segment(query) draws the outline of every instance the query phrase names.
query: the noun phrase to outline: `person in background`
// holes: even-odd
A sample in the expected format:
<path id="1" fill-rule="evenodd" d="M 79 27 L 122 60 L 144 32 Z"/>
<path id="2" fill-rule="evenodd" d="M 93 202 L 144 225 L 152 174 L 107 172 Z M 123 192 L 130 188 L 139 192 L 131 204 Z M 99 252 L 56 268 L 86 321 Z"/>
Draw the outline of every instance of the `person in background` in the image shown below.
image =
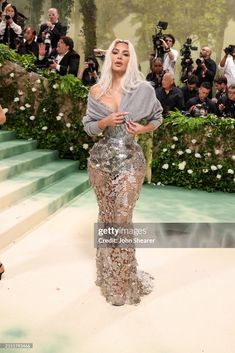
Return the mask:
<path id="1" fill-rule="evenodd" d="M 16 39 L 22 34 L 22 30 L 21 26 L 17 24 L 17 11 L 15 6 L 10 4 L 8 4 L 5 8 L 3 13 L 2 14 L 2 20 L 0 23 L 0 42 L 4 44 L 6 44 L 12 49 L 16 49 Z"/>
<path id="2" fill-rule="evenodd" d="M 166 72 L 163 77 L 162 82 L 162 87 L 158 87 L 155 91 L 156 95 L 162 106 L 163 110 L 163 116 L 166 117 L 170 111 L 173 111 L 177 109 L 181 111 L 182 110 L 184 110 L 184 105 L 185 107 L 183 94 L 181 90 L 175 86 L 174 79 L 174 73 L 172 72 Z"/>
<path id="3" fill-rule="evenodd" d="M 90 56 L 88 57 L 87 57 L 82 68 L 81 69 L 78 75 L 78 77 L 81 81 L 82 79 L 82 83 L 87 86 L 91 86 L 97 83 L 98 78 L 99 74 L 99 64 L 95 56 Z"/>
<path id="4" fill-rule="evenodd" d="M 71 74 L 77 76 L 79 65 L 80 59 L 80 55 L 73 49 L 74 45 L 73 41 L 69 36 L 64 36 L 58 41 L 57 48 L 52 51 L 48 58 L 47 56 L 45 44 L 41 43 L 39 45 L 39 58 L 36 65 L 40 68 L 43 67 L 48 67 L 55 72 L 63 76 L 67 74 Z"/>
<path id="5" fill-rule="evenodd" d="M 146 80 L 150 82 L 151 84 L 155 89 L 162 86 L 162 79 L 165 72 L 163 69 L 163 62 L 161 58 L 156 58 L 152 60 L 151 65 L 151 72 L 146 76 Z"/>
<path id="6" fill-rule="evenodd" d="M 225 53 L 225 54 L 220 63 L 218 67 L 223 73 L 223 75 L 227 78 L 227 82 L 228 86 L 235 84 L 235 45 L 230 45 L 229 47 L 224 49 Z"/>
<path id="7" fill-rule="evenodd" d="M 210 83 L 206 82 L 203 82 L 200 86 L 198 93 L 198 96 L 195 97 L 190 99 L 186 104 L 186 110 L 193 116 L 197 115 L 197 110 L 199 110 L 203 108 L 204 113 L 203 113 L 205 117 L 208 113 L 218 114 L 217 113 L 217 109 L 215 103 L 212 102 L 208 97 L 211 90 L 211 88 Z M 200 110 L 199 112 L 201 115 Z"/>
<path id="8" fill-rule="evenodd" d="M 173 35 L 171 34 L 169 34 L 164 36 L 164 39 L 162 39 L 162 45 L 164 49 L 163 64 L 163 68 L 165 70 L 163 71 L 175 73 L 174 72 L 175 65 L 179 55 L 178 51 L 175 49 L 173 47 L 175 43 L 175 39 Z"/>
<path id="9" fill-rule="evenodd" d="M 42 43 L 48 44 L 48 53 L 49 55 L 52 49 L 56 49 L 57 45 L 58 42 L 61 37 L 66 36 L 67 30 L 67 26 L 65 26 L 61 23 L 59 21 L 59 13 L 57 9 L 55 8 L 50 8 L 48 11 L 48 21 L 40 26 L 39 35 L 38 33 L 37 41 L 40 43 L 44 42 Z"/>
<path id="10" fill-rule="evenodd" d="M 219 102 L 222 98 L 222 97 L 227 95 L 227 78 L 225 76 L 221 76 L 219 77 L 214 79 L 214 86 L 216 90 L 215 97 L 212 98 L 212 101 L 215 103 Z"/>
<path id="11" fill-rule="evenodd" d="M 35 29 L 29 26 L 30 27 L 26 27 L 23 33 L 24 39 L 23 43 L 19 46 L 18 51 L 19 54 L 23 55 L 27 54 L 31 54 L 35 55 L 36 58 L 38 58 L 39 49 L 38 44 L 35 40 L 36 38 L 36 33 Z"/>
<path id="12" fill-rule="evenodd" d="M 232 118 L 235 119 L 235 83 L 234 85 L 230 85 L 228 88 L 228 94 L 223 96 L 219 102 L 218 103 L 219 115 L 225 118 L 226 117 Z"/>
<path id="13" fill-rule="evenodd" d="M 183 93 L 185 105 L 188 101 L 188 100 L 198 95 L 198 88 L 199 80 L 197 76 L 192 74 L 193 75 L 190 75 L 185 83 L 185 86 L 181 88 L 181 89 Z"/>

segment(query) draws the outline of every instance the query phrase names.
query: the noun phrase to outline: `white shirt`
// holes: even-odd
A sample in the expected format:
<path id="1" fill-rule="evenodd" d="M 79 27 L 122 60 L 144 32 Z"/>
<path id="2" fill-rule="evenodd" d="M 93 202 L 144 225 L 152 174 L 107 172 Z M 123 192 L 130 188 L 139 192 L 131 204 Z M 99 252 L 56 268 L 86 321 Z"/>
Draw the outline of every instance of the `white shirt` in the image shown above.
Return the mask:
<path id="1" fill-rule="evenodd" d="M 178 51 L 172 48 L 171 49 L 172 54 L 173 52 L 174 58 L 175 59 L 171 60 L 168 54 L 170 53 L 166 53 L 164 54 L 163 63 L 163 70 L 170 72 L 173 72 L 174 74 L 174 67 L 177 59 L 179 55 Z"/>
<path id="2" fill-rule="evenodd" d="M 219 70 L 221 70 L 224 74 L 224 75 L 227 79 L 228 83 L 227 81 L 228 88 L 231 84 L 235 84 L 235 60 L 234 60 L 232 55 L 229 54 L 226 59 L 225 66 L 223 67 L 222 68 L 219 64 L 218 66 Z"/>

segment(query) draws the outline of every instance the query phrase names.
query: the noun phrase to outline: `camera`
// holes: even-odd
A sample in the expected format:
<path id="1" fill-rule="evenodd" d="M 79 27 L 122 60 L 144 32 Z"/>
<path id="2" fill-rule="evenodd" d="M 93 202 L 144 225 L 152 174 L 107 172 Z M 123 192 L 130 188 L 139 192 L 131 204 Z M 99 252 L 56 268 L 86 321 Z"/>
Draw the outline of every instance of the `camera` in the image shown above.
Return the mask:
<path id="1" fill-rule="evenodd" d="M 11 17 L 10 15 L 5 15 L 5 20 L 8 21 L 12 18 Z"/>
<path id="2" fill-rule="evenodd" d="M 192 73 L 193 69 L 193 60 L 191 56 L 191 52 L 192 50 L 196 50 L 199 48 L 192 46 L 192 39 L 188 37 L 180 50 L 180 55 L 182 56 L 181 65 L 182 69 L 181 70 L 181 82 L 185 82 L 188 78 L 188 76 Z"/>
<path id="3" fill-rule="evenodd" d="M 235 45 L 231 45 L 231 43 L 229 46 L 224 49 L 225 54 L 228 55 L 230 54 L 231 56 L 235 50 Z"/>
<path id="4" fill-rule="evenodd" d="M 201 66 L 202 63 L 205 63 L 205 59 L 200 57 L 196 60 L 196 64 L 199 66 Z"/>
<path id="5" fill-rule="evenodd" d="M 194 117 L 206 117 L 208 112 L 208 108 L 206 103 L 205 102 L 201 104 L 197 104 L 193 110 L 192 109 L 191 115 Z"/>
<path id="6" fill-rule="evenodd" d="M 52 57 L 48 58 L 48 62 L 49 64 L 53 64 L 55 60 L 55 57 L 54 56 L 50 56 Z"/>
<path id="7" fill-rule="evenodd" d="M 95 68 L 94 63 L 88 63 L 88 71 L 89 73 L 93 73 L 95 70 Z"/>
<path id="8" fill-rule="evenodd" d="M 162 41 L 164 38 L 162 31 L 167 29 L 168 25 L 168 22 L 161 21 L 160 20 L 156 26 L 157 30 L 158 29 L 157 33 L 156 33 L 152 36 L 153 46 L 154 52 L 155 52 L 157 57 L 163 57 L 164 55 L 164 49 L 162 45 Z"/>

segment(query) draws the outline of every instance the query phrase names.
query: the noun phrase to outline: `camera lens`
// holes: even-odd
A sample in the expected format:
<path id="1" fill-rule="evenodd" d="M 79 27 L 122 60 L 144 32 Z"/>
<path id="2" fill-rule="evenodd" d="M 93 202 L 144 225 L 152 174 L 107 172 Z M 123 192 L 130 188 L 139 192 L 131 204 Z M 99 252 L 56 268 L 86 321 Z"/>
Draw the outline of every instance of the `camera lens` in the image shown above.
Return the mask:
<path id="1" fill-rule="evenodd" d="M 11 17 L 9 15 L 5 15 L 5 19 L 8 20 L 10 20 Z"/>

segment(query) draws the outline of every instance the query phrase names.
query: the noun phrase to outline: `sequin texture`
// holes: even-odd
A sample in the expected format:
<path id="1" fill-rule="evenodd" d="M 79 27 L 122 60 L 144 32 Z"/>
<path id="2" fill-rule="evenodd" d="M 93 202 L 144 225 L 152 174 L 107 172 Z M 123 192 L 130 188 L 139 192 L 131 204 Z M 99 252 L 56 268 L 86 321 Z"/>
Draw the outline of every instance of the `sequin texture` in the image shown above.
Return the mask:
<path id="1" fill-rule="evenodd" d="M 99 208 L 99 214 L 98 221 L 105 223 L 130 223 L 132 219 L 133 210 L 140 193 L 146 170 L 146 165 L 143 153 L 140 146 L 136 143 L 133 136 L 127 133 L 124 124 L 114 127 L 108 127 L 104 133 L 104 138 L 94 145 L 90 152 L 90 156 L 88 162 L 88 169 L 90 182 L 96 194 Z M 137 271 L 137 264 L 134 247 L 125 248 L 112 246 L 110 247 L 98 248 L 96 257 L 97 277 L 96 283 L 100 288 L 107 301 L 113 305 L 136 304 L 140 302 L 140 297 L 151 292 L 153 277 L 146 273 Z"/>

